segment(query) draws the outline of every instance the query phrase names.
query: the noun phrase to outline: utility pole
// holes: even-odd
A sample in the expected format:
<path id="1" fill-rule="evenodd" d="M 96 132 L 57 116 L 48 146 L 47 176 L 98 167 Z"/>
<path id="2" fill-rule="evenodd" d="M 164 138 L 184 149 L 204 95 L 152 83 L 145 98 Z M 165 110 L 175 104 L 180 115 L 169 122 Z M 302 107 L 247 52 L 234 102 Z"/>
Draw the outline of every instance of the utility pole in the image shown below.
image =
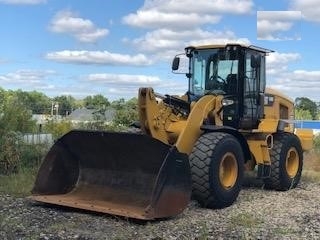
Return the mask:
<path id="1" fill-rule="evenodd" d="M 51 115 L 53 118 L 54 112 L 55 110 L 55 114 L 57 118 L 59 111 L 59 103 L 57 102 L 53 102 L 52 100 L 51 109 Z"/>
<path id="2" fill-rule="evenodd" d="M 59 111 L 58 113 L 59 108 L 59 104 L 60 103 L 56 102 L 55 107 L 56 112 L 56 116 L 58 116 L 58 115 Z"/>

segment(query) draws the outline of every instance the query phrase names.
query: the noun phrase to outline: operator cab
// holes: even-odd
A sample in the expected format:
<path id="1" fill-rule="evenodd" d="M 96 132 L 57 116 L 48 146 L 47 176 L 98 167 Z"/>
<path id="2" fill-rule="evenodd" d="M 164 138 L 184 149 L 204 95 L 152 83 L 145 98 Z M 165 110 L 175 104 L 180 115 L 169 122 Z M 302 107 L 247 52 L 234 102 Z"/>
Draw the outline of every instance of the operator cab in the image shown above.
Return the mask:
<path id="1" fill-rule="evenodd" d="M 205 95 L 211 94 L 214 95 L 223 95 L 223 124 L 238 129 L 253 129 L 257 128 L 259 124 L 259 120 L 263 118 L 264 100 L 265 84 L 266 86 L 265 75 L 265 56 L 272 51 L 261 48 L 236 44 L 232 45 L 214 45 L 195 47 L 186 47 L 185 54 L 189 60 L 189 68 L 186 75 L 189 79 L 189 89 L 187 94 L 190 102 L 195 101 Z M 173 62 L 172 68 L 173 72 L 179 68 L 179 62 L 180 58 L 176 57 Z"/>

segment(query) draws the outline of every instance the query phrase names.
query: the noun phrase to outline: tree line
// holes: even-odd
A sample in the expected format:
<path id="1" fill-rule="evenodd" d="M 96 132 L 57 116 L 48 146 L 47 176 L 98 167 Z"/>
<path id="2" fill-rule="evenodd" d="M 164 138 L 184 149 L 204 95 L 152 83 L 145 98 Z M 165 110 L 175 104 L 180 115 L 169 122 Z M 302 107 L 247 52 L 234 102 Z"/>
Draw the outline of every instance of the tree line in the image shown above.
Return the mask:
<path id="1" fill-rule="evenodd" d="M 32 119 L 32 114 L 42 114 L 51 115 L 52 113 L 64 116 L 68 115 L 74 110 L 80 108 L 94 109 L 99 113 L 103 113 L 108 107 L 116 110 L 114 120 L 117 124 L 122 124 L 127 125 L 131 122 L 137 120 L 137 98 L 133 98 L 129 100 L 121 99 L 110 102 L 107 98 L 100 94 L 86 97 L 82 99 L 76 99 L 70 95 L 62 95 L 51 98 L 40 92 L 36 91 L 6 90 L 0 88 L 0 134 L 7 131 L 30 132 L 35 128 L 34 122 Z"/>
<path id="2" fill-rule="evenodd" d="M 99 112 L 103 113 L 107 108 L 113 108 L 116 112 L 114 120 L 117 124 L 129 125 L 132 122 L 138 119 L 137 112 L 137 98 L 133 98 L 127 101 L 123 99 L 110 102 L 106 97 L 100 94 L 86 97 L 82 99 L 76 99 L 70 95 L 62 95 L 51 98 L 42 93 L 37 91 L 7 90 L 0 88 L 0 135 L 5 131 L 12 130 L 22 132 L 30 132 L 34 126 L 33 122 L 31 119 L 32 114 L 52 114 L 53 109 L 57 114 L 65 116 L 69 114 L 75 109 L 80 108 L 95 109 L 99 114 Z M 315 120 L 319 120 L 319 107 L 316 102 L 313 101 L 306 97 L 295 98 L 295 119 Z"/>
<path id="3" fill-rule="evenodd" d="M 54 108 L 58 105 L 58 115 L 64 115 L 70 113 L 73 109 L 84 107 L 90 109 L 98 109 L 109 106 L 112 104 L 107 98 L 100 94 L 92 96 L 88 96 L 83 99 L 79 100 L 70 95 L 64 95 L 58 96 L 51 98 L 40 92 L 36 91 L 30 91 L 30 92 L 19 90 L 14 91 L 12 90 L 5 90 L 0 87 L 0 98 L 1 102 L 10 97 L 15 98 L 34 114 L 50 114 Z"/>

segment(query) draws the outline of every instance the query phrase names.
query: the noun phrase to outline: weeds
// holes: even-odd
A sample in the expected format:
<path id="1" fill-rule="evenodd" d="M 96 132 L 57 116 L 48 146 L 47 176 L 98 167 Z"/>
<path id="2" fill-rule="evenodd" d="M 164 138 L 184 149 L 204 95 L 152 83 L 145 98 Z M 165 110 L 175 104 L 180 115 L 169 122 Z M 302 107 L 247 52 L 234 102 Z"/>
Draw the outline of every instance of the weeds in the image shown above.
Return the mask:
<path id="1" fill-rule="evenodd" d="M 317 134 L 314 138 L 314 148 L 319 150 L 320 148 L 320 134 Z"/>
<path id="2" fill-rule="evenodd" d="M 274 233 L 277 235 L 283 236 L 284 235 L 296 234 L 297 232 L 294 230 L 292 228 L 283 226 L 284 227 L 278 227 L 273 229 Z"/>
<path id="3" fill-rule="evenodd" d="M 209 230 L 206 224 L 204 222 L 200 227 L 200 233 L 199 231 L 200 235 L 197 238 L 197 240 L 205 240 L 209 239 L 210 234 L 209 231 Z"/>
<path id="4" fill-rule="evenodd" d="M 20 153 L 19 148 L 20 144 L 19 143 L 20 139 L 19 135 L 15 132 L 11 131 L 4 133 L 0 138 L 0 173 L 7 174 L 9 174 L 17 171 L 18 166 L 20 161 Z"/>
<path id="5" fill-rule="evenodd" d="M 239 214 L 231 216 L 231 221 L 233 226 L 239 226 L 248 228 L 252 228 L 257 226 L 258 225 L 263 223 L 264 222 L 260 219 L 248 213 L 239 213 Z"/>
<path id="6" fill-rule="evenodd" d="M 17 173 L 12 174 L 8 175 L 0 175 L 0 194 L 8 194 L 12 196 L 19 197 L 24 197 L 30 195 L 35 179 L 36 174 L 39 168 L 35 167 L 33 168 L 26 168 L 22 169 Z"/>
<path id="7" fill-rule="evenodd" d="M 19 139 L 11 146 L 6 145 L 1 148 L 6 150 L 3 154 L 2 162 L 8 167 L 0 169 L 0 170 L 3 175 L 0 174 L 0 193 L 8 194 L 13 196 L 22 197 L 30 195 L 30 192 L 33 186 L 38 168 L 40 165 L 42 159 L 47 151 L 49 147 L 48 145 L 29 145 L 23 144 Z M 14 161 L 7 161 L 9 157 L 13 155 L 14 153 L 15 155 Z"/>

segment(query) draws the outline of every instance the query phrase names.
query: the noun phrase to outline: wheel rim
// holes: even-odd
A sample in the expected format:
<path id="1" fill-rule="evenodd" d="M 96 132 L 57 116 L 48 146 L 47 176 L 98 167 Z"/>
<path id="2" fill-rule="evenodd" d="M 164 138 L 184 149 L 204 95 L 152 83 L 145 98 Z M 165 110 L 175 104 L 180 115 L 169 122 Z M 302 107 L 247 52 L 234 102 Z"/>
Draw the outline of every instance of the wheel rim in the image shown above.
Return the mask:
<path id="1" fill-rule="evenodd" d="M 238 176 L 238 167 L 236 158 L 234 154 L 230 153 L 226 153 L 223 157 L 220 163 L 219 170 L 219 178 L 220 182 L 223 187 L 223 188 L 228 189 L 232 188 L 235 184 Z"/>
<path id="2" fill-rule="evenodd" d="M 290 148 L 287 154 L 286 159 L 286 170 L 289 177 L 291 178 L 295 177 L 298 171 L 299 167 L 299 156 L 297 150 L 293 147 L 291 148 Z"/>

